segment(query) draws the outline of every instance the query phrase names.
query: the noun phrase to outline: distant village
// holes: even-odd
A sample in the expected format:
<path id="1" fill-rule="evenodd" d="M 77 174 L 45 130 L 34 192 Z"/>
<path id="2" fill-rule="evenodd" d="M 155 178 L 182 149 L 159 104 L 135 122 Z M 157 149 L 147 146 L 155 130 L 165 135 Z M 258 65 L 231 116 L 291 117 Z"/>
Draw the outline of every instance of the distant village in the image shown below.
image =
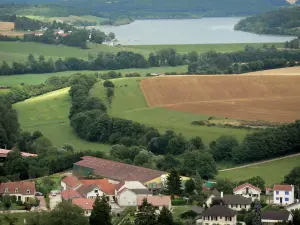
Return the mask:
<path id="1" fill-rule="evenodd" d="M 122 212 L 128 207 L 136 207 L 136 211 L 145 199 L 155 207 L 157 214 L 163 207 L 167 207 L 172 213 L 176 206 L 172 204 L 179 196 L 164 195 L 160 191 L 167 187 L 167 181 L 169 174 L 165 172 L 113 161 L 89 156 L 84 156 L 81 160 L 73 164 L 73 170 L 60 179 L 60 190 L 52 190 L 49 195 L 50 201 L 50 208 L 46 207 L 43 194 L 37 188 L 35 181 L 26 181 L 1 183 L 0 188 L 1 197 L 8 196 L 14 197 L 18 201 L 25 203 L 36 197 L 39 201 L 39 205 L 30 209 L 36 211 L 46 211 L 51 210 L 59 203 L 63 201 L 69 201 L 83 209 L 86 216 L 90 216 L 95 200 L 98 196 L 105 196 L 109 202 L 112 212 L 117 214 Z M 266 205 L 273 207 L 280 207 L 280 210 L 263 210 L 261 216 L 262 223 L 267 225 L 281 223 L 287 223 L 293 220 L 293 210 L 300 209 L 300 203 L 295 194 L 295 187 L 291 184 L 276 184 L 263 190 L 249 183 L 245 183 L 236 187 L 232 191 L 233 194 L 224 194 L 222 190 L 218 190 L 212 187 L 213 182 L 205 182 L 202 188 L 207 197 L 202 205 L 192 205 L 188 211 L 192 211 L 196 216 L 194 218 L 196 224 L 208 225 L 221 224 L 227 225 L 244 224 L 244 222 L 239 220 L 238 214 L 251 210 L 254 206 L 255 202 L 264 200 Z M 0 158 L 4 159 L 11 150 L 0 150 Z M 182 176 L 180 177 L 182 188 L 190 178 Z M 37 155 L 21 153 L 23 157 L 34 157 Z M 188 201 L 184 197 L 183 201 Z"/>

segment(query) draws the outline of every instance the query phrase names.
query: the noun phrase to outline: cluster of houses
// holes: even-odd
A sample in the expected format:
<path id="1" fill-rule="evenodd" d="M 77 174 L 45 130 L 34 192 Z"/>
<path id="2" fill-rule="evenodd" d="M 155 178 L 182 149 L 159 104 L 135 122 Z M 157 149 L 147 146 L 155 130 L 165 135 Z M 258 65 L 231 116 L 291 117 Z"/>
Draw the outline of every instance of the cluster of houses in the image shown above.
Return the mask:
<path id="1" fill-rule="evenodd" d="M 170 196 L 157 195 L 157 191 L 165 187 L 168 174 L 164 172 L 98 158 L 86 156 L 80 161 L 73 164 L 73 174 L 62 179 L 60 184 L 61 190 L 59 197 L 63 201 L 69 201 L 82 208 L 87 216 L 92 212 L 94 202 L 97 196 L 106 196 L 113 212 L 119 212 L 129 206 L 139 207 L 145 199 L 157 209 L 157 213 L 164 206 L 172 211 L 172 202 Z M 201 217 L 196 222 L 203 225 L 212 225 L 216 224 L 227 225 L 233 225 L 237 224 L 237 214 L 242 212 L 248 211 L 251 207 L 251 203 L 261 199 L 262 190 L 250 184 L 246 183 L 233 189 L 233 194 L 225 194 L 221 191 L 215 189 L 210 192 L 200 213 Z M 274 188 L 266 188 L 265 193 L 270 199 L 269 203 L 275 205 L 284 206 L 285 210 L 275 211 L 262 211 L 262 220 L 263 224 L 271 225 L 280 222 L 287 222 L 292 220 L 292 210 L 300 209 L 300 203 L 294 198 L 294 185 L 274 185 Z M 36 196 L 35 182 L 14 182 L 2 183 L 0 186 L 0 195 L 5 195 L 16 196 L 17 200 L 25 202 Z M 91 174 L 104 177 L 100 179 L 85 179 Z M 185 177 L 181 177 L 183 183 L 190 178 Z M 217 200 L 218 204 L 214 204 Z"/>

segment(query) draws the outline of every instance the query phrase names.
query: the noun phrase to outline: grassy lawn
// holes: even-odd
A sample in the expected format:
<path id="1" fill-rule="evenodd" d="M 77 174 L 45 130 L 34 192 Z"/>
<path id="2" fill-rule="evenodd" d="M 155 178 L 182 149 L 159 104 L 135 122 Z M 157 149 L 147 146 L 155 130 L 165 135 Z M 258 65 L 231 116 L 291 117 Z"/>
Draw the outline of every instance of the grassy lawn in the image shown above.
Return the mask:
<path id="1" fill-rule="evenodd" d="M 69 71 L 53 73 L 35 74 L 16 75 L 0 76 L 0 85 L 20 85 L 21 83 L 30 84 L 38 84 L 42 83 L 48 78 L 51 76 L 69 76 L 76 73 L 94 74 L 95 72 L 100 73 L 105 73 L 109 71 L 107 70 L 103 71 Z M 182 73 L 187 72 L 187 66 L 179 66 L 175 67 L 154 67 L 142 69 L 137 68 L 116 70 L 124 75 L 127 73 L 132 73 L 136 72 L 142 74 L 140 75 L 144 76 L 148 73 L 160 73 L 173 72 Z"/>
<path id="2" fill-rule="evenodd" d="M 24 220 L 25 219 L 26 221 L 26 219 L 35 217 L 37 214 L 36 212 L 32 212 L 18 213 L 8 213 L 9 212 L 2 214 L 1 212 L 0 215 L 0 222 L 4 221 L 0 224 L 3 225 L 1 224 L 6 225 L 11 225 L 5 221 L 4 217 L 7 215 L 9 215 L 11 217 L 17 218 L 16 224 L 15 222 L 14 225 L 25 225 Z"/>
<path id="3" fill-rule="evenodd" d="M 45 94 L 38 97 L 32 98 L 20 103 L 15 104 L 14 107 L 17 110 L 21 127 L 24 131 L 31 131 L 40 130 L 46 137 L 50 139 L 55 146 L 60 147 L 64 144 L 68 143 L 74 146 L 77 151 L 91 150 L 95 150 L 105 152 L 109 151 L 109 146 L 104 144 L 92 143 L 84 141 L 74 134 L 69 124 L 68 114 L 70 107 L 70 102 L 68 92 L 68 88 L 67 88 Z"/>
<path id="4" fill-rule="evenodd" d="M 236 181 L 244 180 L 250 178 L 254 176 L 261 176 L 265 181 L 267 186 L 268 185 L 272 185 L 276 183 L 280 183 L 284 180 L 284 176 L 288 174 L 294 167 L 299 166 L 300 166 L 300 156 L 294 156 L 296 157 L 292 157 L 275 161 L 252 166 L 251 167 L 243 168 L 235 170 L 220 172 L 218 176 L 220 178 L 227 178 L 231 180 Z"/>
<path id="5" fill-rule="evenodd" d="M 231 135 L 240 140 L 244 137 L 247 131 L 227 128 L 199 126 L 193 126 L 189 123 L 196 120 L 206 120 L 210 115 L 204 115 L 181 112 L 173 111 L 156 107 L 148 107 L 142 92 L 139 87 L 139 81 L 144 78 L 123 78 L 113 80 L 114 84 L 116 85 L 115 92 L 111 107 L 109 109 L 109 115 L 117 117 L 127 119 L 139 122 L 143 124 L 157 128 L 162 132 L 166 130 L 173 130 L 184 135 L 187 138 L 198 136 L 202 137 L 206 144 L 214 140 L 221 135 Z M 94 96 L 100 97 L 101 99 L 106 100 L 105 91 L 102 84 L 98 82 L 90 93 Z"/>
<path id="6" fill-rule="evenodd" d="M 191 206 L 189 205 L 184 205 L 182 206 L 175 206 L 171 207 L 173 208 L 173 215 L 174 219 L 179 219 L 180 217 L 179 218 L 180 214 L 181 214 L 187 211 L 191 210 Z"/>

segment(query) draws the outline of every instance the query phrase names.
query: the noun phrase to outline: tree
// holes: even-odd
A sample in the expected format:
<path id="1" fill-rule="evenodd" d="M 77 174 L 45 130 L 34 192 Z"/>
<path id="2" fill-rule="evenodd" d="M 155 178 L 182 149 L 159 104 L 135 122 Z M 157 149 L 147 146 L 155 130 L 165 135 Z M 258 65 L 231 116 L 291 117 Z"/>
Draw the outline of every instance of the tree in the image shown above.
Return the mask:
<path id="1" fill-rule="evenodd" d="M 158 214 L 157 223 L 159 225 L 173 225 L 174 223 L 172 214 L 168 208 L 164 206 L 163 207 L 161 210 L 159 216 Z"/>
<path id="2" fill-rule="evenodd" d="M 193 52 L 189 52 L 188 55 L 188 59 L 190 63 L 197 62 L 199 55 L 196 51 L 191 51 Z"/>
<path id="3" fill-rule="evenodd" d="M 155 211 L 155 209 L 152 204 L 148 203 L 147 200 L 148 199 L 144 199 L 141 206 L 138 207 L 138 211 L 136 214 L 136 216 L 134 222 L 135 225 L 156 225 L 157 223 L 157 217 Z"/>
<path id="4" fill-rule="evenodd" d="M 235 186 L 233 182 L 228 179 L 218 179 L 217 178 L 216 183 L 213 184 L 212 189 L 218 189 L 216 190 L 221 191 L 225 194 L 232 194 L 232 192 Z"/>
<path id="5" fill-rule="evenodd" d="M 254 210 L 255 214 L 252 220 L 252 225 L 262 225 L 261 216 L 261 206 L 259 201 L 257 199 L 255 202 L 255 208 Z"/>
<path id="6" fill-rule="evenodd" d="M 175 155 L 178 155 L 183 153 L 186 149 L 186 142 L 184 138 L 180 133 L 179 135 L 175 136 L 170 139 L 168 143 L 167 148 L 168 153 Z"/>
<path id="7" fill-rule="evenodd" d="M 193 179 L 190 179 L 186 181 L 185 184 L 185 192 L 189 194 L 192 194 L 194 192 L 195 188 L 195 183 Z"/>
<path id="8" fill-rule="evenodd" d="M 205 147 L 203 142 L 201 138 L 202 137 L 197 136 L 195 137 L 190 139 L 190 144 L 191 144 L 190 148 L 193 149 L 204 149 Z"/>
<path id="9" fill-rule="evenodd" d="M 291 212 L 293 216 L 293 225 L 300 225 L 300 209 L 294 209 L 296 210 L 292 210 Z"/>
<path id="10" fill-rule="evenodd" d="M 92 212 L 91 213 L 89 220 L 89 224 L 92 225 L 100 225 L 98 224 L 105 225 L 112 225 L 111 210 L 111 208 L 105 195 L 104 195 L 100 198 L 98 195 L 94 203 Z"/>
<path id="11" fill-rule="evenodd" d="M 176 195 L 180 195 L 182 191 L 181 188 L 181 179 L 179 173 L 174 169 L 172 169 L 167 178 L 167 189 L 169 194 L 173 196 Z"/>
<path id="12" fill-rule="evenodd" d="M 5 220 L 7 224 L 10 225 L 16 225 L 18 221 L 18 218 L 14 217 L 16 216 L 10 215 L 5 215 L 4 218 L 4 222 Z"/>
<path id="13" fill-rule="evenodd" d="M 232 156 L 232 150 L 238 146 L 238 142 L 234 137 L 230 136 L 220 136 L 216 141 L 216 142 L 212 150 L 212 152 L 213 156 L 216 161 L 224 161 L 231 160 Z"/>
<path id="14" fill-rule="evenodd" d="M 253 177 L 244 181 L 239 182 L 239 184 L 248 183 L 253 185 L 261 189 L 262 190 L 266 189 L 265 188 L 265 182 L 260 176 L 256 176 L 254 177 Z"/>
<path id="15" fill-rule="evenodd" d="M 79 207 L 67 201 L 64 201 L 60 203 L 49 213 L 48 219 L 49 220 L 45 223 L 51 225 L 55 224 L 66 225 L 88 225 L 88 221 L 86 217 L 84 215 L 84 210 Z"/>
<path id="16" fill-rule="evenodd" d="M 200 175 L 196 169 L 195 177 L 194 178 L 195 186 L 195 190 L 196 190 L 198 195 L 202 192 L 203 188 L 203 183 Z"/>
<path id="17" fill-rule="evenodd" d="M 12 204 L 11 199 L 9 195 L 4 195 L 2 198 L 2 203 L 5 209 L 8 210 L 10 208 Z"/>

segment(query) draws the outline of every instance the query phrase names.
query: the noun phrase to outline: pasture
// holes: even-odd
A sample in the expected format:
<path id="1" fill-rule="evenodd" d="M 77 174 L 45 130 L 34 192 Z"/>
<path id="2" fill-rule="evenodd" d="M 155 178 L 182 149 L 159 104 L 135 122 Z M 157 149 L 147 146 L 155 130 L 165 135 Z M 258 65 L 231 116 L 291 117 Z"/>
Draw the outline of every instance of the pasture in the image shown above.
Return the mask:
<path id="1" fill-rule="evenodd" d="M 195 126 L 191 125 L 191 121 L 202 120 L 206 120 L 210 115 L 180 112 L 158 107 L 149 107 L 140 88 L 140 83 L 143 78 L 122 78 L 112 80 L 116 86 L 115 89 L 115 94 L 112 101 L 112 105 L 108 109 L 109 115 L 116 117 L 132 120 L 156 128 L 162 132 L 166 130 L 173 130 L 176 132 L 181 133 L 187 138 L 198 136 L 202 137 L 206 144 L 214 140 L 221 135 L 230 135 L 234 136 L 240 141 L 250 131 L 218 127 Z M 98 82 L 91 91 L 91 96 L 99 97 L 107 103 L 106 99 L 105 90 L 102 83 Z M 172 91 L 175 95 L 175 90 Z"/>
<path id="2" fill-rule="evenodd" d="M 299 118 L 300 104 L 300 76 L 276 75 L 272 76 L 246 75 L 215 75 L 211 76 L 184 76 L 158 77 L 150 79 L 146 79 L 141 82 L 141 88 L 150 107 L 161 107 L 172 110 L 197 114 L 202 114 L 232 118 L 232 119 L 253 120 L 262 120 L 274 122 L 292 122 Z"/>
<path id="3" fill-rule="evenodd" d="M 70 101 L 68 93 L 69 88 L 65 88 L 60 90 L 52 92 L 36 97 L 27 100 L 16 104 L 15 103 L 14 107 L 17 111 L 22 130 L 32 132 L 38 130 L 42 132 L 46 137 L 50 139 L 54 146 L 60 147 L 66 143 L 73 145 L 77 151 L 94 150 L 105 152 L 109 151 L 109 146 L 102 144 L 87 142 L 79 138 L 72 130 L 70 126 L 68 117 L 70 106 Z"/>
<path id="4" fill-rule="evenodd" d="M 88 71 L 84 70 L 86 71 L 69 71 L 53 73 L 35 74 L 10 75 L 4 76 L 0 76 L 0 85 L 8 85 L 6 86 L 13 85 L 20 85 L 21 83 L 34 85 L 35 84 L 39 84 L 45 82 L 47 78 L 51 77 L 52 76 L 69 76 L 76 73 L 92 74 L 99 73 L 104 73 L 108 72 L 108 70 L 100 71 Z M 148 73 L 160 73 L 173 72 L 182 73 L 187 72 L 187 66 L 179 66 L 175 67 L 154 67 L 141 69 L 139 68 L 126 69 L 116 70 L 118 72 L 122 73 L 123 76 L 127 73 L 139 73 L 143 76 L 144 76 Z"/>
<path id="5" fill-rule="evenodd" d="M 238 181 L 245 180 L 254 176 L 260 176 L 265 180 L 266 184 L 266 185 L 270 186 L 274 184 L 283 182 L 284 178 L 284 176 L 288 174 L 294 167 L 299 166 L 300 166 L 300 155 L 292 157 L 286 158 L 285 158 L 274 161 L 268 162 L 247 167 L 238 169 L 221 172 L 219 172 L 218 178 L 227 178 L 233 181 Z"/>

